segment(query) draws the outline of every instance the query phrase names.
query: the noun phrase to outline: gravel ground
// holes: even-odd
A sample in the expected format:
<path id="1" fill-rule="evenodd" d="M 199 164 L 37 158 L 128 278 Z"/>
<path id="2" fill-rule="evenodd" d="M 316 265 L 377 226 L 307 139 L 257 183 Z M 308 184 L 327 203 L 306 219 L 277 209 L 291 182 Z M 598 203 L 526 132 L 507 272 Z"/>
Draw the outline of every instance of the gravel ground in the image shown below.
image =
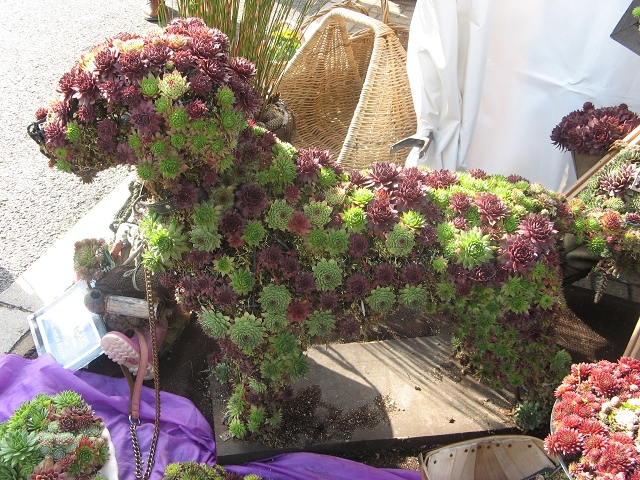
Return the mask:
<path id="1" fill-rule="evenodd" d="M 143 0 L 67 0 L 63 2 L 48 0 L 25 0 L 18 2 L 0 0 L 4 17 L 4 27 L 0 29 L 0 43 L 3 60 L 0 65 L 0 151 L 0 291 L 4 290 L 101 199 L 125 178 L 128 172 L 123 168 L 100 173 L 95 183 L 84 185 L 75 177 L 48 167 L 47 161 L 25 129 L 34 119 L 35 110 L 46 106 L 55 98 L 57 81 L 89 48 L 122 31 L 141 32 L 157 27 L 144 20 L 141 10 Z"/>

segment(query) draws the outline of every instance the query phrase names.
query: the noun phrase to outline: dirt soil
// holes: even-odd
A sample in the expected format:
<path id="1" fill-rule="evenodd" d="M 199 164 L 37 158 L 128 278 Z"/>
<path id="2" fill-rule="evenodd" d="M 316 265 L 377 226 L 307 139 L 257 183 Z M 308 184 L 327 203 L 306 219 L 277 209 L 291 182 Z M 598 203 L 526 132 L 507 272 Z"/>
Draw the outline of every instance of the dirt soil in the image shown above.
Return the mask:
<path id="1" fill-rule="evenodd" d="M 564 290 L 569 309 L 557 318 L 561 346 L 570 352 L 575 362 L 605 359 L 614 361 L 622 355 L 640 314 L 640 305 L 607 295 L 597 305 L 593 304 L 593 292 L 570 286 Z M 286 403 L 283 417 L 285 428 L 267 442 L 276 445 L 291 443 L 302 434 L 313 442 L 336 438 L 348 438 L 356 428 L 373 425 L 385 418 L 392 406 L 382 397 L 354 412 L 344 412 L 322 402 L 319 388 L 310 387 Z M 172 345 L 167 356 L 160 359 L 161 389 L 189 398 L 213 426 L 212 405 L 207 356 L 218 348 L 215 341 L 205 336 L 193 320 Z M 367 340 L 381 340 L 451 334 L 451 324 L 445 316 L 418 314 L 411 310 L 399 310 L 385 319 L 376 331 L 366 332 Z M 417 455 L 426 450 L 426 446 L 408 450 L 396 449 L 343 454 L 339 455 L 374 467 L 419 470 Z M 122 376 L 119 367 L 102 355 L 87 367 L 90 371 L 112 376 Z M 452 358 L 451 366 L 452 374 L 460 368 Z M 532 433 L 543 438 L 548 433 L 543 429 Z M 144 382 L 151 388 L 153 382 Z"/>

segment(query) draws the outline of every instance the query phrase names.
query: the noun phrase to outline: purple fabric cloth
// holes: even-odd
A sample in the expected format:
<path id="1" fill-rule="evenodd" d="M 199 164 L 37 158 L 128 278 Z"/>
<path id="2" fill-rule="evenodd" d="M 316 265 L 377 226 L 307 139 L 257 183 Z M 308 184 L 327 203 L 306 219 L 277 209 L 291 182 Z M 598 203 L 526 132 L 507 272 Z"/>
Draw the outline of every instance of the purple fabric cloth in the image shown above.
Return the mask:
<path id="1" fill-rule="evenodd" d="M 52 355 L 46 354 L 35 360 L 28 360 L 16 355 L 0 355 L 0 421 L 6 421 L 22 403 L 33 398 L 39 393 L 52 395 L 64 390 L 72 390 L 82 395 L 86 402 L 91 405 L 96 415 L 101 416 L 109 431 L 115 448 L 120 480 L 135 479 L 135 461 L 130 437 L 128 416 L 129 390 L 125 378 L 114 378 L 83 371 L 71 371 L 60 366 Z M 211 464 L 215 463 L 215 442 L 210 425 L 189 399 L 161 391 L 161 432 L 158 439 L 154 468 L 150 479 L 161 480 L 167 464 L 174 462 L 193 461 Z M 155 393 L 153 389 L 142 387 L 140 415 L 142 423 L 137 429 L 137 433 L 143 461 L 146 461 L 151 437 L 154 429 L 155 407 Z"/>
<path id="2" fill-rule="evenodd" d="M 115 447 L 120 480 L 135 479 L 135 462 L 130 437 L 128 416 L 129 388 L 124 378 L 114 378 L 83 371 L 73 371 L 65 369 L 57 363 L 52 355 L 46 354 L 35 360 L 28 360 L 16 355 L 0 355 L 0 422 L 6 421 L 21 404 L 41 393 L 52 395 L 64 390 L 75 390 L 91 405 L 96 415 L 102 417 L 110 433 Z M 161 391 L 161 430 L 158 440 L 154 467 L 151 479 L 160 480 L 168 463 L 191 461 L 213 465 L 216 461 L 214 436 L 210 425 L 189 399 Z M 291 453 L 239 466 L 224 466 L 243 475 L 254 473 L 268 480 L 324 480 L 328 479 L 409 480 L 420 480 L 420 472 L 401 470 L 379 469 L 336 457 L 309 453 Z M 154 404 L 155 392 L 152 388 L 142 387 L 140 414 L 142 423 L 137 430 L 142 456 L 145 461 L 154 427 L 155 408 Z"/>
<path id="3" fill-rule="evenodd" d="M 244 475 L 252 473 L 256 474 L 267 480 L 381 480 L 421 480 L 420 473 L 416 471 L 393 469 L 380 469 L 337 457 L 303 452 L 278 455 L 272 458 L 248 463 L 241 466 L 233 466 L 225 465 L 226 469 Z"/>

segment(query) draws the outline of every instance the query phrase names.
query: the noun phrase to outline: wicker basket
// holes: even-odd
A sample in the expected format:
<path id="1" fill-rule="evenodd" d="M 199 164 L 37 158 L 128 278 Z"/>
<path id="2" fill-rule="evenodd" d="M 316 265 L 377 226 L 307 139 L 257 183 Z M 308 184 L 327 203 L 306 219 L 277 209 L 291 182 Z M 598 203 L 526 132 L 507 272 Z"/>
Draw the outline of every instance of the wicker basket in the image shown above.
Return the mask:
<path id="1" fill-rule="evenodd" d="M 319 26 L 291 60 L 282 75 L 279 87 L 280 97 L 295 115 L 297 127 L 294 143 L 297 148 L 316 146 L 328 149 L 348 170 L 367 168 L 371 163 L 386 161 L 403 164 L 407 152 L 388 154 L 390 145 L 416 132 L 416 119 L 406 69 L 406 52 L 391 27 L 366 15 L 343 8 L 336 8 L 323 15 Z M 360 31 L 348 35 L 347 23 L 360 27 Z"/>

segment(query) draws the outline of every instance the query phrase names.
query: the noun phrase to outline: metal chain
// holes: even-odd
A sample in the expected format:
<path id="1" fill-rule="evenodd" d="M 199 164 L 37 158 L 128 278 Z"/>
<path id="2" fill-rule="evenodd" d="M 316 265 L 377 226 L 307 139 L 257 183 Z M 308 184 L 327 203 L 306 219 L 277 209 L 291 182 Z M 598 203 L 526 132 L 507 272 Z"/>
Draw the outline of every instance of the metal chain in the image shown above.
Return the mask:
<path id="1" fill-rule="evenodd" d="M 156 334 L 156 320 L 152 282 L 152 274 L 149 270 L 145 268 L 145 277 L 146 297 L 149 313 L 149 321 L 152 350 L 152 360 L 154 372 L 155 408 L 155 414 L 154 431 L 150 445 L 146 468 L 144 474 L 142 472 L 142 462 L 141 453 L 136 433 L 136 429 L 140 422 L 130 422 L 130 430 L 135 458 L 135 479 L 148 480 L 153 469 L 156 446 L 159 434 L 160 420 L 160 396 L 159 379 L 158 348 Z M 144 372 L 139 371 L 137 375 L 144 375 Z"/>

